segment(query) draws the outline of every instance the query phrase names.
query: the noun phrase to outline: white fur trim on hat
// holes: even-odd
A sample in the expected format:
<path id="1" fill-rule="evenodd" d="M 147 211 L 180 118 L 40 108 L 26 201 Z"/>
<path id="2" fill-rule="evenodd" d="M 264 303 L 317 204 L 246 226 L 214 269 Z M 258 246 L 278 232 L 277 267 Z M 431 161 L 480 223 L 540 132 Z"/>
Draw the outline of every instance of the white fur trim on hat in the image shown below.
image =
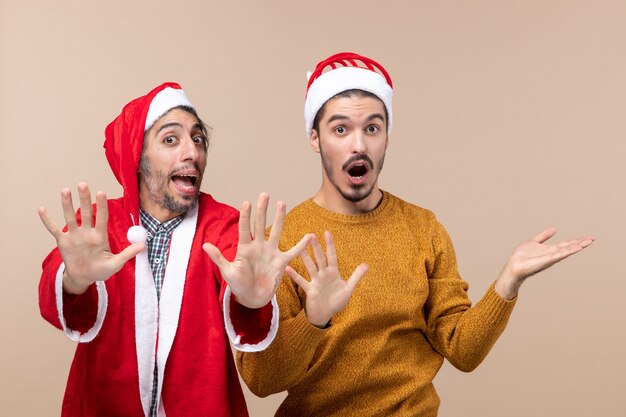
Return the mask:
<path id="1" fill-rule="evenodd" d="M 376 72 L 368 69 L 357 67 L 340 67 L 326 72 L 319 76 L 309 87 L 305 101 L 304 113 L 306 134 L 309 138 L 312 132 L 313 122 L 318 112 L 327 101 L 335 95 L 347 90 L 358 89 L 374 94 L 384 103 L 388 114 L 388 132 L 391 132 L 392 122 L 392 102 L 393 90 L 384 77 Z"/>
<path id="2" fill-rule="evenodd" d="M 150 105 L 146 118 L 144 131 L 148 131 L 157 120 L 171 109 L 180 106 L 187 106 L 193 108 L 193 106 L 182 89 L 176 89 L 169 87 L 167 87 L 155 95 Z"/>

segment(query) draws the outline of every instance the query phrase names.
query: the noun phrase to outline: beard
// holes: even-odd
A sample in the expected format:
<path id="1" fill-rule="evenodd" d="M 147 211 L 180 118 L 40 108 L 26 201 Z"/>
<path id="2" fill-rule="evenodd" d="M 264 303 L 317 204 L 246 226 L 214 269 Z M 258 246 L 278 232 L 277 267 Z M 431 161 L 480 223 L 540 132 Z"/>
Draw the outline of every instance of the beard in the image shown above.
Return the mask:
<path id="1" fill-rule="evenodd" d="M 142 153 L 139 163 L 140 171 L 143 176 L 146 186 L 153 200 L 162 208 L 174 213 L 183 213 L 196 207 L 199 199 L 201 176 L 197 179 L 198 183 L 197 191 L 194 196 L 181 196 L 182 201 L 177 200 L 169 191 L 167 187 L 171 177 L 179 170 L 186 169 L 193 167 L 202 173 L 200 169 L 196 164 L 183 166 L 176 169 L 169 173 L 158 170 L 154 170 L 148 158 Z"/>
<path id="2" fill-rule="evenodd" d="M 323 167 L 327 177 L 331 183 L 344 199 L 354 203 L 357 203 L 365 199 L 370 196 L 377 182 L 378 181 L 374 181 L 370 184 L 350 184 L 348 189 L 342 189 L 334 178 L 334 170 L 332 164 L 333 163 L 326 158 L 320 145 L 320 153 Z M 376 179 L 382 170 L 384 163 L 385 154 L 384 153 L 376 165 L 375 165 L 369 156 L 365 154 L 357 154 L 348 159 L 342 166 L 342 170 L 345 170 L 353 161 L 362 160 L 368 162 L 371 168 L 370 172 L 375 173 Z"/>

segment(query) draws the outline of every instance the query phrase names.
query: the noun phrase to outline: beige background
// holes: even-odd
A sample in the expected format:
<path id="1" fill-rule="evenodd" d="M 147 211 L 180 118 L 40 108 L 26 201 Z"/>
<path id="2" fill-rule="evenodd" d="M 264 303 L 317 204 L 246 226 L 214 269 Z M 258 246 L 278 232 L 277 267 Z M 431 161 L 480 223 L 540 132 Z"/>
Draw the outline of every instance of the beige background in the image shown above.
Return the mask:
<path id="1" fill-rule="evenodd" d="M 323 1 L 310 2 L 286 1 L 19 1 L 0 0 L 0 187 L 1 203 L 0 378 L 0 409 L 3 416 L 57 416 L 74 345 L 39 317 L 36 294 L 41 261 L 54 244 L 37 217 L 36 209 L 44 204 L 60 222 L 59 190 L 83 180 L 115 197 L 121 192 L 105 161 L 102 145 L 104 128 L 125 103 L 164 81 L 180 81 L 203 118 L 215 127 L 204 189 L 223 201 L 236 206 L 264 190 L 293 206 L 314 193 L 321 182 L 318 156 L 310 151 L 304 134 L 302 110 L 306 70 L 331 53 L 352 49 L 380 60 L 392 74 L 396 89 L 394 130 L 380 187 L 436 212 L 455 242 L 462 275 L 471 283 L 470 294 L 475 302 L 494 279 L 514 246 L 550 224 L 558 226 L 560 239 L 593 233 L 599 240 L 586 251 L 526 283 L 507 331 L 478 371 L 465 375 L 445 365 L 435 382 L 442 398 L 441 416 L 623 416 L 626 327 L 623 314 L 626 198 L 624 194 L 626 110 L 626 1 Z M 251 416 L 271 416 L 282 396 L 262 399 L 247 395 Z"/>

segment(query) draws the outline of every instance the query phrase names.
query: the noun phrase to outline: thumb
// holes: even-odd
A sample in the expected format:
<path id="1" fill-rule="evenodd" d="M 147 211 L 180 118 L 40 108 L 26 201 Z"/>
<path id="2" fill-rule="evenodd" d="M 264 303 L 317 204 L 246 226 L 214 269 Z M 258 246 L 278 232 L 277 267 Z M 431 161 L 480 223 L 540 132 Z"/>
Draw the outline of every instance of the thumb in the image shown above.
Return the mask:
<path id="1" fill-rule="evenodd" d="M 311 239 L 311 234 L 306 234 L 299 242 L 290 249 L 284 253 L 286 257 L 287 262 L 289 262 L 299 255 L 305 250 Z"/>
<path id="2" fill-rule="evenodd" d="M 115 256 L 116 262 L 116 269 L 119 271 L 128 261 L 136 256 L 145 249 L 145 243 L 141 242 L 131 244 Z"/>
<path id="3" fill-rule="evenodd" d="M 308 289 L 309 291 L 310 286 L 309 282 L 291 267 L 289 266 L 288 265 L 285 271 L 296 284 L 300 287 L 308 294 Z"/>
<path id="4" fill-rule="evenodd" d="M 351 293 L 353 292 L 356 286 L 367 272 L 369 268 L 368 264 L 363 263 L 358 266 L 357 267 L 353 273 L 347 281 L 347 283 Z"/>
<path id="5" fill-rule="evenodd" d="M 118 254 L 122 259 L 126 262 L 134 257 L 144 250 L 146 246 L 144 242 L 138 242 L 136 243 L 132 243 Z"/>
<path id="6" fill-rule="evenodd" d="M 210 243 L 204 243 L 202 247 L 203 249 L 208 255 L 211 259 L 218 267 L 222 273 L 228 268 L 229 263 L 223 255 L 219 249 Z"/>

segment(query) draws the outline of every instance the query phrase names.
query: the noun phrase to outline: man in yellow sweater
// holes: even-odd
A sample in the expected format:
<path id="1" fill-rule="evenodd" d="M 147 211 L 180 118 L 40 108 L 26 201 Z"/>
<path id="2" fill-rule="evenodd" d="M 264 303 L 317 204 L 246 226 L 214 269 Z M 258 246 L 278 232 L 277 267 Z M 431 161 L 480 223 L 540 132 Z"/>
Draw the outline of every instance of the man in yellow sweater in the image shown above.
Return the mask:
<path id="1" fill-rule="evenodd" d="M 309 251 L 293 261 L 277 293 L 280 310 L 280 323 L 277 337 L 267 350 L 256 353 L 238 353 L 237 362 L 243 379 L 254 393 L 262 397 L 288 389 L 288 395 L 277 412 L 276 416 L 436 416 L 440 400 L 431 382 L 445 359 L 463 371 L 470 371 L 480 364 L 504 329 L 514 306 L 519 287 L 526 278 L 581 250 L 593 242 L 592 236 L 551 245 L 545 243 L 556 231 L 550 228 L 516 248 L 495 282 L 480 301 L 472 307 L 467 295 L 467 284 L 459 277 L 453 246 L 447 233 L 432 212 L 406 202 L 378 188 L 378 176 L 381 172 L 392 123 L 392 81 L 383 67 L 369 58 L 350 53 L 335 54 L 319 63 L 309 79 L 305 104 L 306 129 L 313 150 L 321 155 L 323 179 L 319 192 L 286 215 L 280 248 L 290 248 L 309 232 L 315 234 Z"/>

